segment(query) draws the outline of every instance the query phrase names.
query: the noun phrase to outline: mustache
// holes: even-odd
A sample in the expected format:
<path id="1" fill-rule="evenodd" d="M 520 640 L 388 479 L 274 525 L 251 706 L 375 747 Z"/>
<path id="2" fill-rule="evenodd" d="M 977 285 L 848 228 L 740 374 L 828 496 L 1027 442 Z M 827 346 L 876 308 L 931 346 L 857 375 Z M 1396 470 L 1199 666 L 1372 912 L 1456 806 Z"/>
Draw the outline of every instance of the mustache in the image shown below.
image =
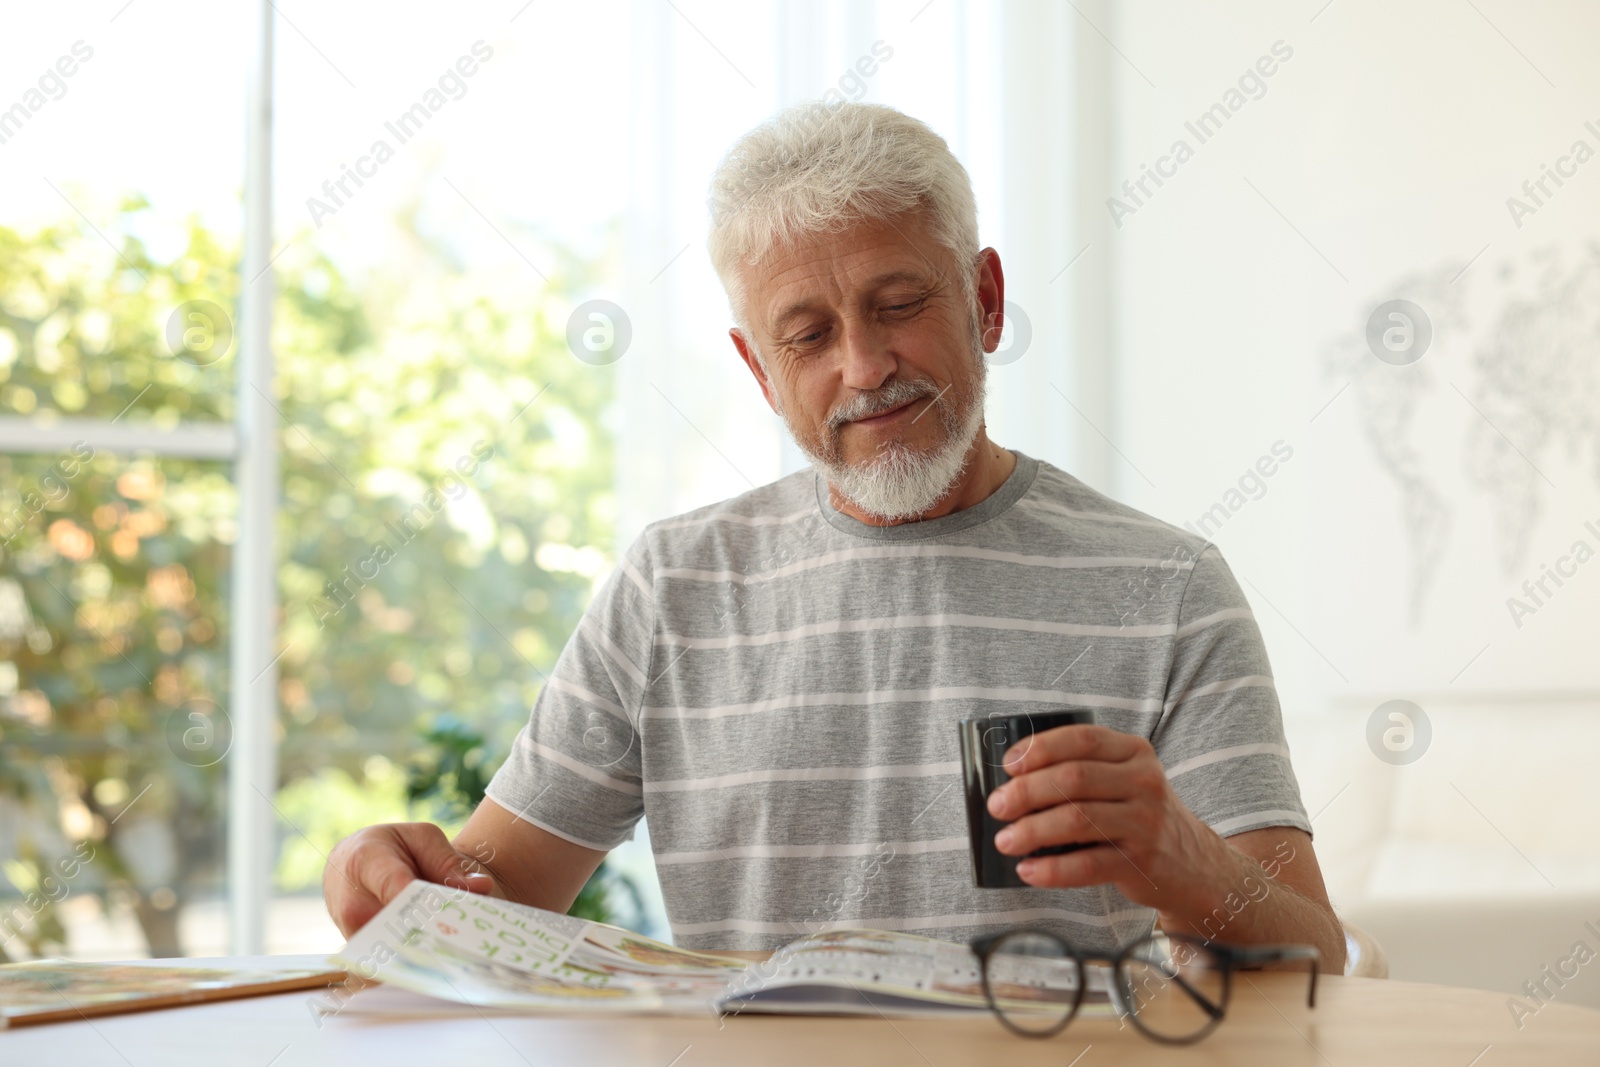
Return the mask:
<path id="1" fill-rule="evenodd" d="M 923 397 L 937 397 L 942 391 L 930 380 L 914 380 L 894 379 L 877 389 L 861 393 L 839 405 L 828 417 L 827 424 L 830 429 L 836 429 L 845 423 L 885 413 Z"/>

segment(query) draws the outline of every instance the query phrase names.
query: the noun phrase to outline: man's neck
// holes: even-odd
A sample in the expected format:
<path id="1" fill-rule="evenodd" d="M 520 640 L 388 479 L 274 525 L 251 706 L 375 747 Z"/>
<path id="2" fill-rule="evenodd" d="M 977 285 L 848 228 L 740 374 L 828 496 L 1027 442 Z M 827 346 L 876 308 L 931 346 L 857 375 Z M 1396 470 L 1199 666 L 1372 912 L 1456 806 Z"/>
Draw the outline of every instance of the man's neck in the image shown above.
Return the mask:
<path id="1" fill-rule="evenodd" d="M 869 525 L 886 526 L 930 520 L 971 507 L 991 496 L 1010 476 L 1016 465 L 1016 454 L 988 440 L 985 429 L 981 427 L 968 454 L 968 462 L 952 489 L 929 510 L 916 516 L 892 521 L 869 515 L 839 493 L 830 482 L 829 499 L 835 510 Z"/>

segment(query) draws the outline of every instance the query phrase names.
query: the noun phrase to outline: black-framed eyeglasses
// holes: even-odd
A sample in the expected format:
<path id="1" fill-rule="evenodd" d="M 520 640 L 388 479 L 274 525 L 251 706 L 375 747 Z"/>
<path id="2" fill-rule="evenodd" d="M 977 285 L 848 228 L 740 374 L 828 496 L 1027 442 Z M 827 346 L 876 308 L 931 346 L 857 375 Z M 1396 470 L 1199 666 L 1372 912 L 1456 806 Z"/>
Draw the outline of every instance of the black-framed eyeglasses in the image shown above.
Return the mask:
<path id="1" fill-rule="evenodd" d="M 1310 982 L 1307 1005 L 1314 1008 L 1321 953 L 1313 946 L 1300 944 L 1234 945 L 1160 932 L 1128 944 L 1110 956 L 1084 954 L 1064 939 L 1048 931 L 1020 928 L 978 938 L 969 943 L 979 960 L 984 992 L 992 1011 L 1009 1030 L 1026 1037 L 1049 1037 L 1061 1031 L 1077 1013 L 1085 998 L 1089 962 L 1109 964 L 1109 995 L 1114 1008 L 1154 1041 L 1177 1045 L 1193 1043 L 1208 1035 L 1222 1020 L 1231 996 L 1233 972 L 1280 962 L 1309 961 Z"/>

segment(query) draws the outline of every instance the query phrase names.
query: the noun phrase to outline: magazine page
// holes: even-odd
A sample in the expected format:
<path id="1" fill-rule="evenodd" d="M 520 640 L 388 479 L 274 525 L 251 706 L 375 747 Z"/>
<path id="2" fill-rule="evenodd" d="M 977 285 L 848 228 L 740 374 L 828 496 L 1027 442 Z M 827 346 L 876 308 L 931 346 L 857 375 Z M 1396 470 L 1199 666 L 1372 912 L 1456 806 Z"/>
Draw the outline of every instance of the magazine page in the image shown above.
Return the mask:
<path id="1" fill-rule="evenodd" d="M 332 960 L 358 976 L 421 994 L 480 1007 L 684 1013 L 713 1011 L 714 1001 L 750 966 L 746 960 L 684 950 L 620 928 L 416 880 L 367 923 Z"/>
<path id="2" fill-rule="evenodd" d="M 876 929 L 841 929 L 809 935 L 787 944 L 764 963 L 752 965 L 748 977 L 737 981 L 721 1002 L 725 1011 L 790 1012 L 837 1011 L 852 1014 L 872 1014 L 882 1010 L 917 1013 L 958 1014 L 989 1010 L 977 957 L 968 946 L 915 935 Z M 1032 966 L 1009 959 L 1002 996 L 1019 1007 L 1042 997 L 1055 999 L 1071 988 L 1058 967 Z M 1082 1011 L 1111 1013 L 1106 970 L 1090 966 Z"/>
<path id="3" fill-rule="evenodd" d="M 799 937 L 760 963 L 679 948 L 616 927 L 417 880 L 374 917 L 331 960 L 358 977 L 417 994 L 485 1010 L 646 1013 L 969 1014 L 988 1010 L 976 957 L 966 945 L 874 928 L 837 930 Z M 1004 993 L 1014 1003 L 1060 995 L 1060 974 L 1013 960 Z M 1091 967 L 1083 1011 L 1110 1010 L 1104 974 Z M 360 993 L 350 1002 L 327 1005 L 332 1010 L 364 1011 Z"/>

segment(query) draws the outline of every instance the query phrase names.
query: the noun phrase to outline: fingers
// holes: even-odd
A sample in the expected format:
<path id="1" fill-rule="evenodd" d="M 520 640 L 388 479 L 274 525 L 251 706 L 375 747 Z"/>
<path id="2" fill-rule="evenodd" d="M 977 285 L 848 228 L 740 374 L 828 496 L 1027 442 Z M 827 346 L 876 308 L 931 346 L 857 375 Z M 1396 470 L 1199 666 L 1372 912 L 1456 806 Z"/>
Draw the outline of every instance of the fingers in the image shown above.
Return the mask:
<path id="1" fill-rule="evenodd" d="M 439 827 L 430 823 L 406 823 L 390 827 L 410 857 L 413 877 L 455 888 L 464 888 L 485 891 L 473 887 L 492 883 L 492 877 L 482 864 L 457 850 Z"/>
<path id="2" fill-rule="evenodd" d="M 438 827 L 426 822 L 372 826 L 342 841 L 330 857 L 324 877 L 324 892 L 329 913 L 341 933 L 348 937 L 366 923 L 413 881 L 419 879 L 490 895 L 501 895 L 491 875 L 473 859 L 458 852 Z"/>
<path id="3" fill-rule="evenodd" d="M 463 886 L 471 892 L 483 895 L 503 898 L 504 894 L 491 875 L 484 872 L 474 872 L 463 875 Z"/>
<path id="4" fill-rule="evenodd" d="M 1072 801 L 1131 799 L 1159 786 L 1165 779 L 1159 763 L 1152 761 L 1147 765 L 1133 761 L 1109 762 L 1086 760 L 1073 760 L 1044 766 L 1016 778 L 991 792 L 987 808 L 996 818 L 1015 819 L 1026 813 Z"/>
<path id="5" fill-rule="evenodd" d="M 338 858 L 336 853 L 330 860 L 324 874 L 324 900 L 330 917 L 342 936 L 349 937 L 382 908 L 375 896 L 369 892 L 344 882 L 343 872 L 333 866 Z"/>
<path id="6" fill-rule="evenodd" d="M 1031 885 L 1043 888 L 1072 888 L 1105 884 L 1114 884 L 1126 879 L 1130 865 L 1111 845 L 1100 845 L 1064 854 L 1031 858 L 1021 861 L 1017 868 L 1019 876 Z"/>
<path id="7" fill-rule="evenodd" d="M 341 897 L 325 896 L 329 913 L 341 935 L 348 939 L 378 913 L 382 906 L 370 893 L 361 892 L 357 894 L 347 894 Z"/>
<path id="8" fill-rule="evenodd" d="M 1009 855 L 1023 855 L 1045 846 L 1116 841 L 1135 833 L 1143 827 L 1138 815 L 1131 805 L 1119 802 L 1091 802 L 1063 803 L 1020 819 L 1001 829 L 994 840 L 999 851 Z"/>
<path id="9" fill-rule="evenodd" d="M 1150 747 L 1146 739 L 1097 725 L 1075 724 L 1052 728 L 1021 739 L 1007 749 L 1003 764 L 1008 774 L 1014 777 L 1046 765 L 1066 760 L 1095 760 L 1117 762 L 1129 759 Z"/>
<path id="10" fill-rule="evenodd" d="M 330 859 L 330 866 L 336 872 L 324 878 L 330 913 L 343 933 L 348 936 L 363 925 L 412 881 L 422 876 L 395 826 L 368 827 L 342 842 Z"/>

